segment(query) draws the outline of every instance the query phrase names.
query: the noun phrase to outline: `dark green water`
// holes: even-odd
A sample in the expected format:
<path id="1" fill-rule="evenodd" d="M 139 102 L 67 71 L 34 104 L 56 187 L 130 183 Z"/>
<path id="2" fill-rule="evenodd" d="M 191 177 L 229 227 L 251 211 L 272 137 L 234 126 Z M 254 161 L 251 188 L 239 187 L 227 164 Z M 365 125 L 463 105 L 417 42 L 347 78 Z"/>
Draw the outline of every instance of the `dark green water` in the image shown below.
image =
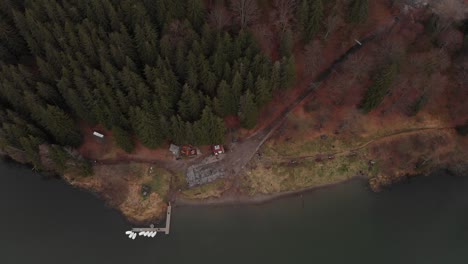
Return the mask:
<path id="1" fill-rule="evenodd" d="M 104 206 L 100 200 L 90 194 L 70 187 L 58 180 L 44 180 L 29 169 L 15 164 L 0 162 L 0 259 L 0 264 L 47 263 L 252 263 L 422 263 L 468 263 L 468 177 L 455 177 L 447 175 L 435 175 L 418 179 L 380 194 L 371 193 L 363 182 L 358 180 L 345 184 L 304 194 L 302 203 L 300 196 L 286 198 L 262 205 L 244 206 L 190 207 L 174 208 L 171 234 L 167 236 L 158 234 L 156 238 L 151 239 L 140 237 L 133 241 L 123 235 L 130 227 L 118 213 Z"/>

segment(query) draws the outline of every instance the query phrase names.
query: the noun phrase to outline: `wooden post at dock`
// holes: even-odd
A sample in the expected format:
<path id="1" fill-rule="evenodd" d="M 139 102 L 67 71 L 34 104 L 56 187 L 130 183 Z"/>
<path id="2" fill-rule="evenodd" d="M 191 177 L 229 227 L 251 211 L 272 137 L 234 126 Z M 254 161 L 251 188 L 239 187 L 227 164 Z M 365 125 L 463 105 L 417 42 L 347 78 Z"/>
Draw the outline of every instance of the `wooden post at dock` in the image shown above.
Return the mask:
<path id="1" fill-rule="evenodd" d="M 170 230 L 171 212 L 171 205 L 169 201 L 169 204 L 167 208 L 166 220 L 166 224 L 164 228 L 156 228 L 152 227 L 148 228 L 132 228 L 132 231 L 135 232 L 143 232 L 147 231 L 152 232 L 164 232 L 165 234 L 169 234 Z"/>

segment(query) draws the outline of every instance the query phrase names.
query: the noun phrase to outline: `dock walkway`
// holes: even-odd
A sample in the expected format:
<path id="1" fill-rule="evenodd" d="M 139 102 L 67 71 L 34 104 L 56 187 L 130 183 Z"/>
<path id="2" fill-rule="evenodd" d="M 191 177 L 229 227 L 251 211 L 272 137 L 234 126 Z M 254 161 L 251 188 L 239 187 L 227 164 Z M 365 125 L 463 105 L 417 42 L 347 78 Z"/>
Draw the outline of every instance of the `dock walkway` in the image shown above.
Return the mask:
<path id="1" fill-rule="evenodd" d="M 167 208 L 166 223 L 166 224 L 164 228 L 157 228 L 153 227 L 145 228 L 132 228 L 132 231 L 135 232 L 143 232 L 147 231 L 152 232 L 164 232 L 165 234 L 169 234 L 170 229 L 171 213 L 171 206 L 170 202 Z"/>

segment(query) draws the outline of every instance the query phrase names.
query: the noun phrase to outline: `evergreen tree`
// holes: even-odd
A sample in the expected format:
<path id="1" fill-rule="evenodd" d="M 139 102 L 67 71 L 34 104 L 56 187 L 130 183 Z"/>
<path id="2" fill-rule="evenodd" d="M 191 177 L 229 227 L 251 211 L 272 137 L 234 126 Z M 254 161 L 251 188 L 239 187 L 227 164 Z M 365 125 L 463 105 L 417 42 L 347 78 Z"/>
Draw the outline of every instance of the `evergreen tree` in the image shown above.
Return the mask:
<path id="1" fill-rule="evenodd" d="M 187 141 L 186 134 L 186 126 L 185 124 L 179 116 L 172 116 L 170 122 L 170 136 L 173 143 L 176 144 L 182 145 L 183 144 L 189 143 L 191 142 Z"/>
<path id="2" fill-rule="evenodd" d="M 264 80 L 263 78 L 259 76 L 255 84 L 255 89 L 256 101 L 260 109 L 262 107 L 271 100 L 271 92 L 268 81 Z"/>
<path id="3" fill-rule="evenodd" d="M 198 94 L 186 84 L 183 88 L 183 92 L 182 93 L 181 98 L 178 104 L 178 111 L 183 120 L 189 121 L 193 121 L 197 120 L 200 116 L 202 109 L 203 109 L 202 102 L 200 95 Z"/>
<path id="4" fill-rule="evenodd" d="M 48 149 L 48 158 L 51 159 L 59 173 L 64 173 L 67 171 L 68 167 L 67 163 L 68 163 L 69 156 L 63 148 L 57 145 L 50 145 Z"/>
<path id="5" fill-rule="evenodd" d="M 276 91 L 281 85 L 281 65 L 279 61 L 276 61 L 273 66 L 271 72 L 270 80 L 269 85 L 270 86 L 272 91 Z"/>
<path id="6" fill-rule="evenodd" d="M 254 79 L 252 74 L 249 70 L 249 73 L 247 75 L 244 86 L 245 90 L 254 90 Z"/>
<path id="7" fill-rule="evenodd" d="M 297 10 L 298 13 L 297 14 L 299 27 L 305 37 L 306 34 L 306 31 L 308 27 L 309 20 L 310 20 L 309 16 L 310 12 L 309 7 L 309 0 L 301 0 L 300 4 Z"/>
<path id="8" fill-rule="evenodd" d="M 47 107 L 41 109 L 39 114 L 40 116 L 42 126 L 53 136 L 56 142 L 62 145 L 68 145 L 74 147 L 78 147 L 81 143 L 82 137 L 75 123 L 64 111 L 57 107 L 51 105 L 47 105 Z"/>
<path id="9" fill-rule="evenodd" d="M 252 129 L 256 124 L 258 117 L 258 108 L 254 100 L 254 96 L 248 89 L 244 95 L 240 118 L 242 126 L 247 129 Z"/>
<path id="10" fill-rule="evenodd" d="M 160 122 L 159 117 L 141 109 L 140 107 L 136 107 L 131 110 L 130 117 L 132 124 L 137 136 L 143 145 L 149 148 L 153 149 L 159 147 L 164 141 L 164 134 L 160 126 Z"/>
<path id="11" fill-rule="evenodd" d="M 39 145 L 44 141 L 40 139 L 32 136 L 27 136 L 29 137 L 23 137 L 19 139 L 22 148 L 25 152 L 29 162 L 37 169 L 41 169 L 42 168 L 42 164 L 41 159 L 39 153 Z"/>
<path id="12" fill-rule="evenodd" d="M 349 20 L 354 23 L 364 23 L 367 21 L 369 9 L 368 4 L 368 0 L 352 0 L 350 7 L 349 16 Z"/>
<path id="13" fill-rule="evenodd" d="M 224 81 L 224 80 L 220 82 L 218 89 L 218 93 L 219 101 L 221 112 L 223 116 L 231 115 L 235 115 L 237 112 L 237 104 L 235 99 L 235 95 L 233 89 L 228 85 L 226 81 Z"/>
<path id="14" fill-rule="evenodd" d="M 293 48 L 294 42 L 293 38 L 293 34 L 291 30 L 289 29 L 285 31 L 281 39 L 280 48 L 280 52 L 281 56 L 287 57 L 291 56 Z"/>
<path id="15" fill-rule="evenodd" d="M 241 76 L 239 72 L 236 72 L 233 79 L 232 84 L 232 90 L 234 102 L 239 102 L 239 100 L 243 90 L 243 81 Z M 236 105 L 236 111 L 237 109 L 237 103 Z"/>
<path id="16" fill-rule="evenodd" d="M 204 8 L 203 6 L 203 2 L 200 0 L 189 0 L 191 1 L 186 1 L 186 12 L 189 20 L 194 27 L 195 28 L 199 28 L 202 23 L 205 16 Z"/>
<path id="17" fill-rule="evenodd" d="M 116 126 L 112 126 L 112 134 L 115 144 L 121 148 L 128 153 L 130 153 L 134 150 L 135 146 L 130 134 L 126 131 L 120 127 Z"/>
<path id="18" fill-rule="evenodd" d="M 295 66 L 294 56 L 292 56 L 288 58 L 284 57 L 283 58 L 281 62 L 281 84 L 280 86 L 284 89 L 291 87 L 295 82 L 296 73 Z"/>
<path id="19" fill-rule="evenodd" d="M 373 83 L 368 89 L 364 97 L 362 102 L 361 107 L 366 114 L 376 107 L 383 101 L 389 90 L 394 80 L 398 73 L 398 64 L 395 62 L 393 62 L 383 68 L 377 75 Z"/>
<path id="20" fill-rule="evenodd" d="M 308 42 L 312 39 L 315 34 L 317 34 L 320 29 L 324 19 L 324 9 L 323 5 L 322 0 L 313 0 L 310 9 L 309 21 L 306 28 L 305 29 L 305 34 L 304 38 L 306 42 Z"/>
<path id="21" fill-rule="evenodd" d="M 224 123 L 222 119 L 213 114 L 212 110 L 206 106 L 202 113 L 201 119 L 194 124 L 195 135 L 197 143 L 201 145 L 218 144 L 222 144 L 224 141 L 224 137 L 226 130 Z"/>

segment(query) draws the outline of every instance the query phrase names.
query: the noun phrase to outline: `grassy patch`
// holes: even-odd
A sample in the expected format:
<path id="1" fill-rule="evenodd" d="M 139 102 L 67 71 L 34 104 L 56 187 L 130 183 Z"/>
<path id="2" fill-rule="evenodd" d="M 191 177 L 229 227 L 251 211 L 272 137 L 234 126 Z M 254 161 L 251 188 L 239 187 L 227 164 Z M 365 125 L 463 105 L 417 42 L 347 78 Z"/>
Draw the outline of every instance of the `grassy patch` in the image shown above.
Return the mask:
<path id="1" fill-rule="evenodd" d="M 147 179 L 144 183 L 145 185 L 149 186 L 151 192 L 155 192 L 156 193 L 161 197 L 162 197 L 166 198 L 170 188 L 171 174 L 170 172 L 161 168 L 158 168 L 153 166 L 149 166 L 147 169 L 146 175 Z"/>
<path id="2" fill-rule="evenodd" d="M 173 186 L 175 189 L 179 189 L 183 190 L 187 188 L 187 183 L 186 178 L 184 174 L 180 172 L 173 174 L 173 183 L 172 181 Z"/>
<path id="3" fill-rule="evenodd" d="M 368 166 L 366 154 L 364 153 L 357 157 L 340 156 L 333 160 L 326 160 L 322 162 L 317 162 L 313 159 L 308 159 L 302 160 L 295 164 L 290 164 L 286 162 L 278 160 L 273 162 L 267 166 L 261 163 L 256 164 L 256 168 L 248 172 L 246 177 L 244 177 L 242 185 L 245 191 L 251 195 L 260 194 L 267 194 L 295 190 L 311 187 L 320 186 L 336 183 L 346 180 L 356 175 L 361 171 L 367 171 Z"/>

